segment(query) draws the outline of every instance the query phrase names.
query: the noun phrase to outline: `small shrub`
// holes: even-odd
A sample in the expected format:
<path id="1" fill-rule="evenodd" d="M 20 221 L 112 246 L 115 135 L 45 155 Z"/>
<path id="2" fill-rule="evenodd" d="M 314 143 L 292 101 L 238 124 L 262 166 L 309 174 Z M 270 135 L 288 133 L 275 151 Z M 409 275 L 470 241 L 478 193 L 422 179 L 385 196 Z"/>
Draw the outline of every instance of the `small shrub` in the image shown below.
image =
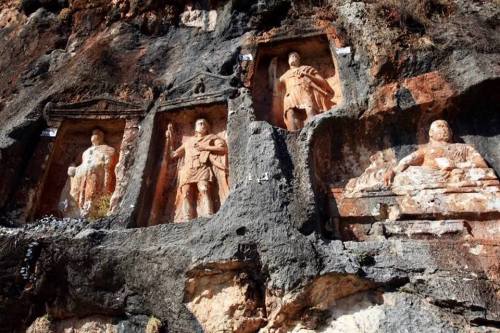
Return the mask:
<path id="1" fill-rule="evenodd" d="M 102 196 L 96 201 L 94 209 L 91 211 L 89 215 L 89 219 L 94 220 L 96 220 L 106 216 L 110 208 L 110 204 L 111 194 L 107 194 Z"/>

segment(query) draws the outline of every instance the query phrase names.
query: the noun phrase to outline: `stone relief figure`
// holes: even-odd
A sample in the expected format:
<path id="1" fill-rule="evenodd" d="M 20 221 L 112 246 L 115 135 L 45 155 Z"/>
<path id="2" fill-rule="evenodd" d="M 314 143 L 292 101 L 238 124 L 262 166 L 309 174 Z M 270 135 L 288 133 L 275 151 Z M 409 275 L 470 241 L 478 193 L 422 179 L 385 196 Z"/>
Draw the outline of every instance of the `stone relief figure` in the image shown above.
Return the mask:
<path id="1" fill-rule="evenodd" d="M 385 175 L 394 163 L 394 153 L 387 151 L 380 151 L 369 157 L 370 164 L 359 177 L 353 178 L 349 180 L 345 188 L 345 192 L 348 194 L 359 193 L 364 192 L 364 193 L 381 191 L 388 188 L 384 183 L 384 179 Z"/>
<path id="2" fill-rule="evenodd" d="M 329 84 L 318 72 L 315 68 L 305 65 L 301 65 L 300 55 L 296 52 L 291 52 L 288 57 L 288 63 L 290 68 L 277 80 L 277 62 L 274 58 L 271 62 L 269 69 L 270 82 L 273 82 L 273 99 L 278 98 L 282 98 L 282 106 L 284 121 L 287 129 L 291 131 L 298 130 L 303 127 L 305 123 L 311 121 L 315 115 L 328 110 L 333 106 L 332 98 L 334 97 L 334 92 Z M 273 104 L 278 103 L 273 100 Z"/>
<path id="3" fill-rule="evenodd" d="M 391 189 L 395 194 L 405 194 L 412 191 L 442 189 L 466 191 L 476 191 L 485 186 L 498 186 L 498 178 L 479 153 L 470 144 L 452 143 L 452 131 L 446 120 L 436 120 L 431 125 L 429 131 L 429 142 L 413 153 L 403 158 L 397 165 L 383 160 L 375 154 L 371 164 L 361 176 L 350 180 L 347 185 L 345 194 L 348 198 L 358 196 L 363 192 L 372 192 Z"/>
<path id="4" fill-rule="evenodd" d="M 471 146 L 467 144 L 456 143 L 452 143 L 452 131 L 447 121 L 443 120 L 436 120 L 431 125 L 429 131 L 429 143 L 423 146 L 413 153 L 404 158 L 398 163 L 396 167 L 389 169 L 384 176 L 384 184 L 387 186 L 400 187 L 411 186 L 421 188 L 436 188 L 448 186 L 458 187 L 469 186 L 478 186 L 483 185 L 483 181 L 492 180 L 496 180 L 496 176 L 492 169 L 488 168 L 487 164 L 480 154 Z"/>
<path id="5" fill-rule="evenodd" d="M 197 217 L 208 217 L 214 214 L 214 206 L 215 200 L 219 199 L 221 202 L 226 198 L 229 191 L 227 176 L 227 146 L 225 140 L 218 136 L 210 133 L 210 125 L 206 119 L 200 118 L 195 121 L 195 136 L 188 138 L 178 149 L 172 150 L 173 134 L 173 126 L 169 124 L 166 134 L 166 146 L 169 151 L 169 155 L 171 159 L 178 159 L 178 191 L 176 201 L 176 212 L 174 220 L 177 222 L 182 222 L 190 220 Z M 214 193 L 217 188 L 218 193 Z"/>
<path id="6" fill-rule="evenodd" d="M 78 217 L 76 215 L 83 217 L 96 218 L 105 216 L 109 207 L 109 201 L 114 189 L 115 183 L 115 176 L 114 172 L 117 161 L 116 152 L 114 148 L 105 144 L 104 139 L 104 133 L 98 129 L 94 129 L 92 133 L 91 140 L 92 146 L 85 150 L 82 155 L 82 163 L 78 166 L 73 165 L 68 168 L 69 184 L 69 196 L 63 210 L 65 216 L 70 217 Z"/>

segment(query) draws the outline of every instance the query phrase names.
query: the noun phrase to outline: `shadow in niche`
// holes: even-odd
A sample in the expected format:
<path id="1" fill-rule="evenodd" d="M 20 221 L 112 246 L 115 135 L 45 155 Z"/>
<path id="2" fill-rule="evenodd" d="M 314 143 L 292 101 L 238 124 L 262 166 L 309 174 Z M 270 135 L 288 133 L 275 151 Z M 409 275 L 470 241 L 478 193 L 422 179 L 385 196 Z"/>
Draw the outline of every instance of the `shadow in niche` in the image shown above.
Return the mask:
<path id="1" fill-rule="evenodd" d="M 281 172 L 282 171 L 287 183 L 290 183 L 293 179 L 294 162 L 293 161 L 289 151 L 291 143 L 296 143 L 297 137 L 296 133 L 291 133 L 287 137 L 287 134 L 281 129 L 273 127 L 273 136 L 275 140 L 276 144 L 276 152 Z"/>
<path id="2" fill-rule="evenodd" d="M 41 119 L 33 122 L 27 122 L 24 126 L 15 128 L 8 135 L 17 141 L 9 148 L 0 152 L 0 172 L 2 175 L 2 181 L 0 185 L 0 213 L 4 213 L 8 208 L 17 208 L 8 206 L 16 204 L 11 200 L 16 197 L 17 190 L 21 187 L 23 182 L 27 180 L 25 178 L 26 171 L 29 167 L 30 161 L 36 149 L 37 144 L 40 140 L 40 135 L 42 131 L 46 126 L 45 122 Z M 2 220 L 0 217 L 0 224 Z"/>
<path id="3" fill-rule="evenodd" d="M 453 131 L 456 142 L 462 142 L 473 145 L 481 154 L 486 161 L 495 171 L 498 177 L 500 173 L 500 145 L 500 114 L 498 107 L 500 104 L 500 96 L 497 89 L 500 85 L 500 80 L 489 80 L 468 90 L 454 102 L 454 106 L 448 113 L 450 125 Z"/>

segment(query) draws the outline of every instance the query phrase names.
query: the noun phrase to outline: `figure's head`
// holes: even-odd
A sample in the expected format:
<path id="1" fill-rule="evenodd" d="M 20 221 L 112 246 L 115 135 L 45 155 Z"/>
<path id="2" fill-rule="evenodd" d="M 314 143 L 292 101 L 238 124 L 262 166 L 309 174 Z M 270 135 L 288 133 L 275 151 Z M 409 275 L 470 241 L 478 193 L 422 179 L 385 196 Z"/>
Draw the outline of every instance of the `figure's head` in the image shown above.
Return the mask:
<path id="1" fill-rule="evenodd" d="M 300 66 L 300 61 L 301 61 L 299 53 L 294 51 L 295 52 L 291 52 L 288 57 L 288 62 L 291 67 L 296 67 Z"/>
<path id="2" fill-rule="evenodd" d="M 451 142 L 452 136 L 452 132 L 447 121 L 445 120 L 435 120 L 431 125 L 429 131 L 429 136 L 430 140 L 437 142 Z"/>
<path id="3" fill-rule="evenodd" d="M 104 143 L 104 132 L 99 129 L 95 129 L 92 131 L 91 142 L 94 145 L 100 145 Z"/>
<path id="4" fill-rule="evenodd" d="M 210 126 L 207 120 L 203 118 L 200 118 L 196 120 L 195 125 L 195 132 L 200 134 L 205 135 L 209 133 L 210 127 Z"/>

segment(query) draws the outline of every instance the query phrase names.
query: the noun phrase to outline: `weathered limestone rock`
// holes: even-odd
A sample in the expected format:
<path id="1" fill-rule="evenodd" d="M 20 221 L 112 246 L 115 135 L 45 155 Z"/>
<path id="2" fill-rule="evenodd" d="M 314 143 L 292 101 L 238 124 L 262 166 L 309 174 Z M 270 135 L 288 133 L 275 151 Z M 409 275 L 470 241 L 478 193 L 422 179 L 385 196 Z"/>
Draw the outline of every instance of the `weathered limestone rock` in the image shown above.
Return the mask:
<path id="1" fill-rule="evenodd" d="M 288 294 L 277 292 L 271 290 L 267 292 L 266 303 L 269 324 L 262 331 L 267 332 L 313 332 L 319 329 L 324 322 L 324 318 L 328 310 L 335 305 L 337 301 L 349 295 L 375 287 L 370 282 L 359 279 L 353 276 L 346 276 L 334 274 L 327 274 L 316 279 L 300 291 Z"/>
<path id="2" fill-rule="evenodd" d="M 186 303 L 188 308 L 202 325 L 205 332 L 212 333 L 224 331 L 242 333 L 256 332 L 266 321 L 261 296 L 255 284 L 244 271 L 232 270 L 226 270 L 231 267 L 231 263 L 227 263 L 225 267 L 220 267 L 206 268 L 202 274 L 188 278 L 186 285 Z"/>
<path id="3" fill-rule="evenodd" d="M 117 213 L 119 206 L 124 195 L 131 176 L 128 172 L 134 161 L 134 149 L 136 145 L 139 127 L 138 120 L 131 120 L 126 123 L 119 154 L 119 159 L 115 167 L 116 185 L 113 193 L 110 199 L 110 206 L 108 214 L 112 214 Z"/>
<path id="4" fill-rule="evenodd" d="M 118 333 L 118 329 L 117 326 L 111 323 L 111 319 L 99 316 L 95 316 L 82 319 L 49 320 L 47 316 L 38 318 L 27 330 L 26 333 L 61 333 L 65 332 L 80 333 Z"/>
<path id="5" fill-rule="evenodd" d="M 216 26 L 217 20 L 217 10 L 210 10 L 194 9 L 192 5 L 187 5 L 184 12 L 181 13 L 180 18 L 182 24 L 188 27 L 192 27 L 199 28 L 204 31 L 214 31 Z"/>

